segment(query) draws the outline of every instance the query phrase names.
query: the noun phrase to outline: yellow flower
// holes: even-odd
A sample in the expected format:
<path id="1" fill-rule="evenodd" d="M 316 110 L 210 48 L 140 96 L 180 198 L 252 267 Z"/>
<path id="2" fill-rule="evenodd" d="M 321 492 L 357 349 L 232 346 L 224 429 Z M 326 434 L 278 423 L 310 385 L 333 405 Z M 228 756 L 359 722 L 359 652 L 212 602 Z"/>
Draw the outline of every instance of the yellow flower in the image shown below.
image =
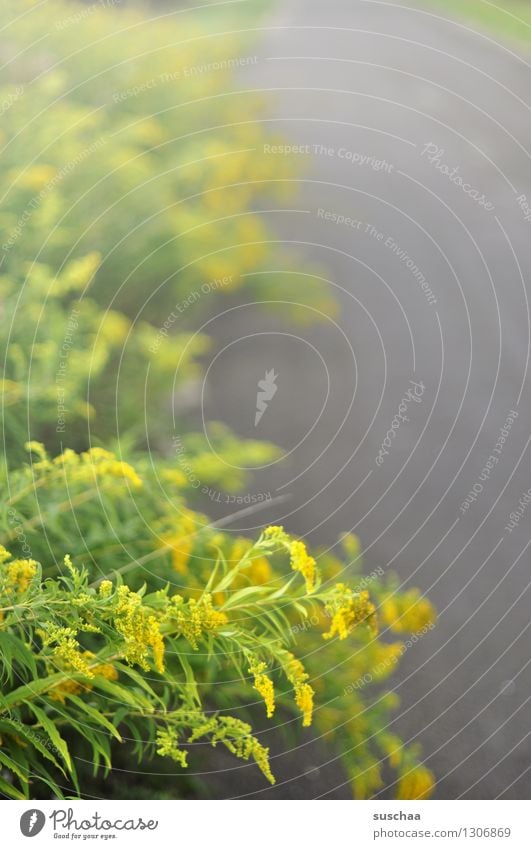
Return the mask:
<path id="1" fill-rule="evenodd" d="M 45 448 L 43 444 L 37 441 L 31 440 L 33 441 L 26 442 L 24 447 L 28 452 L 36 454 L 43 461 L 49 459 Z"/>
<path id="2" fill-rule="evenodd" d="M 99 587 L 99 594 L 101 598 L 108 598 L 112 593 L 113 586 L 110 580 L 105 579 L 101 583 Z"/>
<path id="3" fill-rule="evenodd" d="M 120 313 L 110 310 L 104 314 L 99 328 L 99 332 L 107 342 L 115 346 L 122 344 L 130 330 L 131 326 L 129 319 Z"/>
<path id="4" fill-rule="evenodd" d="M 100 479 L 106 483 L 118 478 L 122 483 L 126 479 L 133 488 L 141 488 L 142 480 L 130 464 L 117 460 L 113 453 L 100 447 L 94 447 L 79 455 L 70 449 L 66 449 L 62 454 L 55 457 L 53 461 L 54 465 L 59 466 L 68 477 L 69 482 L 86 483 L 91 483 L 96 479 Z M 35 452 L 36 448 L 32 446 L 31 450 Z"/>
<path id="5" fill-rule="evenodd" d="M 94 251 L 82 257 L 72 260 L 66 267 L 60 276 L 56 283 L 56 294 L 66 294 L 73 290 L 82 290 L 90 283 L 96 272 L 101 262 L 101 255 Z"/>
<path id="6" fill-rule="evenodd" d="M 199 527 L 197 519 L 192 511 L 185 510 L 180 518 L 178 529 L 174 532 L 162 536 L 162 542 L 165 547 L 169 547 L 171 551 L 172 564 L 175 571 L 182 575 L 186 574 L 187 569 L 197 532 Z"/>
<path id="7" fill-rule="evenodd" d="M 300 572 L 305 579 L 307 592 L 310 593 L 314 591 L 318 575 L 316 566 L 316 562 L 314 558 L 308 554 L 305 544 L 301 541 L 293 541 L 290 546 L 291 566 L 292 570 Z"/>
<path id="8" fill-rule="evenodd" d="M 307 682 L 309 676 L 300 660 L 294 656 L 291 652 L 287 652 L 287 661 L 285 665 L 285 670 L 288 680 L 293 684 L 295 692 L 295 701 L 303 715 L 303 726 L 308 727 L 312 724 L 313 710 L 314 690 Z"/>
<path id="9" fill-rule="evenodd" d="M 433 774 L 429 769 L 422 765 L 419 765 L 402 774 L 398 782 L 397 791 L 397 798 L 403 800 L 417 800 L 429 798 L 435 786 L 435 778 Z"/>
<path id="10" fill-rule="evenodd" d="M 24 393 L 24 388 L 22 383 L 18 383 L 5 377 L 4 379 L 0 379 L 0 392 L 4 405 L 9 406 L 20 400 Z"/>
<path id="11" fill-rule="evenodd" d="M 422 596 L 417 589 L 411 589 L 405 593 L 392 595 L 385 598 L 381 605 L 380 611 L 382 622 L 390 628 L 394 633 L 414 633 L 433 625 L 437 618 L 436 610 L 428 599 Z"/>
<path id="12" fill-rule="evenodd" d="M 325 639 L 331 639 L 337 634 L 340 640 L 346 639 L 356 626 L 362 623 L 366 624 L 372 633 L 377 633 L 377 626 L 375 608 L 369 599 L 369 595 L 367 591 L 356 593 L 343 584 L 339 583 L 334 588 L 331 599 L 326 603 L 325 608 L 332 621 L 329 631 L 323 635 Z"/>
<path id="13" fill-rule="evenodd" d="M 83 692 L 89 692 L 92 688 L 92 684 L 88 682 L 77 681 L 72 679 L 69 679 L 51 688 L 49 695 L 51 699 L 63 703 L 68 695 L 76 695 Z M 109 663 L 102 663 L 92 667 L 91 671 L 94 677 L 100 676 L 110 681 L 118 680 L 118 671 Z M 92 652 L 86 651 L 82 655 L 91 661 L 95 656 Z"/>
<path id="14" fill-rule="evenodd" d="M 271 771 L 269 760 L 269 748 L 262 746 L 256 738 L 252 738 L 252 744 L 250 754 L 266 778 L 272 785 L 275 784 L 275 779 Z"/>
<path id="15" fill-rule="evenodd" d="M 186 486 L 187 482 L 187 478 L 183 471 L 179 469 L 164 469 L 161 474 L 162 479 L 163 479 L 174 485 L 178 487 L 182 487 Z"/>
<path id="16" fill-rule="evenodd" d="M 12 554 L 2 545 L 0 545 L 0 564 L 1 564 L 12 558 Z"/>
<path id="17" fill-rule="evenodd" d="M 187 751 L 179 748 L 179 741 L 177 732 L 174 728 L 166 727 L 168 728 L 158 730 L 156 738 L 157 746 L 157 754 L 163 757 L 168 757 L 177 762 L 184 769 L 187 765 Z"/>
<path id="18" fill-rule="evenodd" d="M 263 671 L 267 668 L 265 663 L 255 659 L 250 663 L 249 671 L 254 677 L 254 688 L 264 700 L 266 708 L 266 712 L 267 718 L 271 718 L 275 710 L 275 698 L 273 682 Z"/>
<path id="19" fill-rule="evenodd" d="M 89 665 L 89 659 L 93 654 L 86 652 L 81 652 L 79 644 L 76 638 L 77 632 L 75 628 L 58 626 L 49 622 L 41 629 L 36 631 L 41 638 L 45 647 L 55 644 L 52 650 L 53 657 L 61 667 L 70 671 L 79 673 L 89 678 L 93 678 L 94 674 Z"/>
<path id="20" fill-rule="evenodd" d="M 258 557 L 260 558 L 253 559 L 245 569 L 245 572 L 253 585 L 262 585 L 267 583 L 272 577 L 272 571 L 269 561 L 264 557 Z"/>
<path id="21" fill-rule="evenodd" d="M 38 164 L 28 168 L 21 176 L 20 180 L 20 184 L 26 188 L 37 190 L 41 189 L 56 175 L 56 169 L 52 166 L 44 164 Z"/>
<path id="22" fill-rule="evenodd" d="M 360 554 L 361 550 L 361 545 L 359 537 L 354 534 L 350 533 L 344 535 L 341 540 L 342 547 L 346 553 L 350 557 L 354 560 L 358 558 Z"/>
<path id="23" fill-rule="evenodd" d="M 281 542 L 290 542 L 290 537 L 284 530 L 283 526 L 269 526 L 264 529 L 263 535 L 265 539 L 274 540 Z"/>
<path id="24" fill-rule="evenodd" d="M 36 561 L 29 559 L 16 559 L 7 564 L 4 569 L 5 579 L 5 586 L 8 591 L 12 591 L 18 594 L 22 594 L 27 590 L 37 573 L 38 565 Z"/>
<path id="25" fill-rule="evenodd" d="M 115 626 L 117 630 L 125 640 L 125 659 L 131 664 L 135 663 L 146 670 L 150 669 L 147 663 L 148 648 L 152 650 L 154 668 L 160 673 L 164 673 L 164 644 L 158 619 L 142 605 L 141 597 L 123 584 L 117 590 L 117 600 Z"/>
<path id="26" fill-rule="evenodd" d="M 198 600 L 190 599 L 185 603 L 181 596 L 175 595 L 171 597 L 166 617 L 176 623 L 177 628 L 188 641 L 194 649 L 198 649 L 198 639 L 205 633 L 213 632 L 228 622 L 227 615 L 214 609 L 210 595 L 206 594 Z"/>
<path id="27" fill-rule="evenodd" d="M 312 722 L 314 704 L 313 703 L 314 693 L 313 689 L 308 683 L 296 685 L 295 692 L 295 699 L 296 703 L 303 715 L 303 720 L 302 725 L 306 727 L 310 726 Z"/>

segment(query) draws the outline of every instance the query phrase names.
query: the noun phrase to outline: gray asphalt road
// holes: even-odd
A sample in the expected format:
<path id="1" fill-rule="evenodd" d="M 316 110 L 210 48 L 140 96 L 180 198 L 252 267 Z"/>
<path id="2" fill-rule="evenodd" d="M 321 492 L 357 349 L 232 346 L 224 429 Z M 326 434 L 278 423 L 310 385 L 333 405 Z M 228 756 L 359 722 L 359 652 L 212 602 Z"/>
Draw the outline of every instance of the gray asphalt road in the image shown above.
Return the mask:
<path id="1" fill-rule="evenodd" d="M 429 765 L 438 773 L 438 798 L 529 798 L 529 611 L 530 507 L 523 496 L 530 488 L 529 286 L 531 227 L 524 195 L 531 204 L 531 68 L 521 53 L 471 29 L 398 3 L 351 0 L 284 0 L 257 42 L 258 63 L 241 74 L 245 84 L 270 91 L 269 126 L 304 149 L 292 155 L 299 194 L 284 205 L 299 210 L 268 213 L 287 260 L 279 253 L 279 269 L 287 268 L 295 255 L 314 266 L 335 285 L 341 308 L 335 321 L 316 327 L 294 327 L 277 316 L 265 319 L 244 306 L 215 323 L 221 352 L 210 372 L 208 414 L 226 420 L 242 435 L 269 438 L 286 448 L 286 460 L 256 476 L 254 491 L 290 494 L 290 501 L 259 518 L 277 520 L 320 543 L 332 544 L 340 532 L 354 528 L 365 546 L 367 570 L 377 565 L 396 570 L 406 585 L 419 585 L 439 607 L 439 626 L 408 652 L 393 683 L 403 703 L 395 724 L 405 738 L 421 741 Z M 274 368 L 278 390 L 255 429 L 256 383 Z M 323 786 L 304 787 L 305 794 L 318 795 Z M 322 792 L 343 781 L 338 772 Z"/>

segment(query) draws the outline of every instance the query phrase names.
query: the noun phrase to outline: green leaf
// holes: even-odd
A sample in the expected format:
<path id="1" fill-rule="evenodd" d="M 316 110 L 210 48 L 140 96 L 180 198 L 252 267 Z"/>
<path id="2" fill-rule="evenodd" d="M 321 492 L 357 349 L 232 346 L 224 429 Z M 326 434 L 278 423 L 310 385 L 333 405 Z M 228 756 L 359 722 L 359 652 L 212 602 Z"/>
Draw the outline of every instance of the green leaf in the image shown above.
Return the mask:
<path id="1" fill-rule="evenodd" d="M 69 753 L 67 744 L 61 736 L 56 726 L 51 718 L 43 710 L 32 703 L 28 703 L 28 707 L 34 715 L 43 729 L 47 734 L 50 740 L 61 755 L 66 765 L 70 775 L 73 776 L 75 771 Z"/>
<path id="2" fill-rule="evenodd" d="M 122 742 L 122 739 L 116 727 L 96 708 L 85 702 L 80 698 L 73 694 L 66 694 L 66 698 L 74 704 L 79 710 L 87 715 L 95 722 L 96 726 L 95 730 L 101 730 L 97 726 L 101 726 L 111 733 L 112 736 L 120 742 Z"/>

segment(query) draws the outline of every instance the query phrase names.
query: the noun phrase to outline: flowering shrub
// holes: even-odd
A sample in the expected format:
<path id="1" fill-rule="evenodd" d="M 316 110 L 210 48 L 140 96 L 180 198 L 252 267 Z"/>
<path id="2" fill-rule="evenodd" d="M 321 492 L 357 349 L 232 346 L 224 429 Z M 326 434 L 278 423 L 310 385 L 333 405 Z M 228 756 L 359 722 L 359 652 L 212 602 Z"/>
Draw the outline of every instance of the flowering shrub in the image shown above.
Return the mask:
<path id="1" fill-rule="evenodd" d="M 362 578 L 356 538 L 344 537 L 341 557 L 314 551 L 279 527 L 267 527 L 256 539 L 234 538 L 193 508 L 197 482 L 237 493 L 244 484 L 241 469 L 265 464 L 278 455 L 273 445 L 237 438 L 221 425 L 208 428 L 212 447 L 183 427 L 177 451 L 161 408 L 173 411 L 180 428 L 180 394 L 197 378 L 209 339 L 194 332 L 201 309 L 245 285 L 256 300 L 299 301 L 301 277 L 271 274 L 270 237 L 255 208 L 284 194 L 287 162 L 265 156 L 258 100 L 230 87 L 235 58 L 249 53 L 241 35 L 218 37 L 189 15 L 147 22 L 136 12 L 58 2 L 25 5 L 5 0 L 10 59 L 2 72 L 2 239 L 0 337 L 5 354 L 1 388 L 5 453 L 0 468 L 4 504 L 0 520 L 0 765 L 0 793 L 15 798 L 99 794 L 98 783 L 118 764 L 161 765 L 180 777 L 171 787 L 172 796 L 208 791 L 186 774 L 204 770 L 205 746 L 220 747 L 261 770 L 265 785 L 276 780 L 262 733 L 278 715 L 294 719 L 301 734 L 324 737 L 340 756 L 356 797 L 369 797 L 383 787 L 386 764 L 393 770 L 399 798 L 422 798 L 430 794 L 434 777 L 419 761 L 419 752 L 387 730 L 397 697 L 381 687 L 414 637 L 434 624 L 434 609 L 416 590 L 401 591 L 391 577 Z M 304 303 L 329 313 L 333 306 L 327 292 L 304 275 Z M 149 771 L 143 778 L 142 794 L 165 795 Z"/>
<path id="2" fill-rule="evenodd" d="M 130 745 L 144 762 L 157 755 L 172 760 L 183 771 L 197 758 L 193 744 L 200 740 L 225 747 L 236 757 L 255 761 L 267 782 L 275 782 L 268 751 L 252 728 L 259 701 L 268 720 L 279 710 L 299 716 L 302 729 L 313 725 L 336 744 L 358 797 L 369 796 L 382 786 L 382 763 L 387 759 L 398 775 L 398 794 L 407 798 L 426 796 L 432 788 L 432 775 L 415 761 L 418 753 L 384 730 L 397 699 L 390 693 L 367 697 L 363 684 L 368 673 L 378 681 L 390 675 L 401 653 L 401 643 L 389 643 L 378 636 L 379 623 L 401 634 L 432 624 L 435 613 L 427 601 L 409 593 L 400 595 L 379 584 L 371 591 L 335 579 L 343 564 L 328 555 L 319 564 L 303 544 L 279 527 L 267 527 L 256 540 L 234 539 L 188 508 L 178 485 L 162 482 L 165 463 L 155 468 L 144 458 L 134 465 L 99 447 L 80 454 L 68 450 L 51 459 L 39 443 L 32 443 L 31 464 L 10 473 L 0 552 L 0 605 L 4 687 L 0 708 L 1 760 L 10 778 L 1 780 L 3 793 L 18 798 L 50 792 L 58 796 L 80 793 L 79 771 L 83 772 L 83 791 L 88 792 L 87 759 L 95 773 L 109 771 L 116 750 Z"/>

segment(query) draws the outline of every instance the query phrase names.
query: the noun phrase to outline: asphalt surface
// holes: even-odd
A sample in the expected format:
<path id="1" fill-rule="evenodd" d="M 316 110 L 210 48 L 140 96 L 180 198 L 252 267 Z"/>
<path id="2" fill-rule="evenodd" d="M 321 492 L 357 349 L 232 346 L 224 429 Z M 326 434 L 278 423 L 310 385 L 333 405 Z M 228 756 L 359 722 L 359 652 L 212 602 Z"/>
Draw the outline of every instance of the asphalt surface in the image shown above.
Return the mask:
<path id="1" fill-rule="evenodd" d="M 378 565 L 397 572 L 406 586 L 420 586 L 439 608 L 439 626 L 408 651 L 392 684 L 402 699 L 395 726 L 406 739 L 419 741 L 438 778 L 437 798 L 529 798 L 529 579 L 531 506 L 523 496 L 530 487 L 529 287 L 531 228 L 522 194 L 531 202 L 531 55 L 463 25 L 399 3 L 350 0 L 284 0 L 257 38 L 258 63 L 240 73 L 245 85 L 268 91 L 268 127 L 302 150 L 291 154 L 298 193 L 268 217 L 280 243 L 278 269 L 312 266 L 333 284 L 341 307 L 335 320 L 302 327 L 244 306 L 216 321 L 217 358 L 209 374 L 206 414 L 227 421 L 241 436 L 271 439 L 286 449 L 285 460 L 257 474 L 251 491 L 290 496 L 288 500 L 242 523 L 242 527 L 273 519 L 321 544 L 333 544 L 339 533 L 353 529 L 363 540 L 366 570 Z M 305 762 L 278 793 L 285 796 L 348 795 L 341 771 L 297 783 L 297 776 L 309 768 Z M 273 368 L 277 388 L 256 428 L 254 424 L 257 383 Z"/>

